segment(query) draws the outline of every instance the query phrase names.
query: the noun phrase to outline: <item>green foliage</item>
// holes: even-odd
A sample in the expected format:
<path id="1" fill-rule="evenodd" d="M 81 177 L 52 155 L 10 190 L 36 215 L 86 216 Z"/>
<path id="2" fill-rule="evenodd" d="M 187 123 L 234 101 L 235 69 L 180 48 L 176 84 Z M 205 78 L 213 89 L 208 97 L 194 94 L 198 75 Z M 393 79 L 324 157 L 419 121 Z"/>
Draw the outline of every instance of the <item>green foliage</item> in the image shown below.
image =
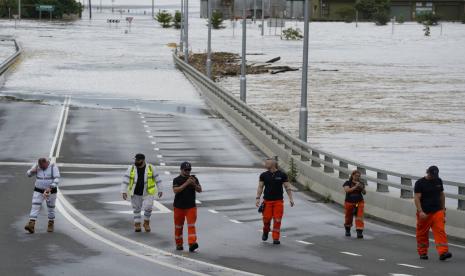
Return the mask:
<path id="1" fill-rule="evenodd" d="M 303 35 L 301 34 L 301 30 L 297 28 L 295 29 L 291 27 L 290 28 L 284 29 L 282 32 L 282 37 L 283 37 L 287 40 L 299 40 L 303 38 Z"/>
<path id="2" fill-rule="evenodd" d="M 340 7 L 336 12 L 340 19 L 344 20 L 344 22 L 349 23 L 350 23 L 354 20 L 355 16 L 355 9 L 351 7 Z"/>
<path id="3" fill-rule="evenodd" d="M 417 22 L 421 24 L 430 26 L 437 25 L 440 18 L 439 17 L 439 16 L 430 12 L 426 13 L 422 13 L 418 15 L 417 16 L 416 18 Z"/>
<path id="4" fill-rule="evenodd" d="M 173 17 L 170 13 L 165 10 L 161 11 L 160 11 L 156 14 L 156 18 L 155 18 L 160 24 L 163 28 L 168 28 L 172 25 L 171 24 Z"/>
<path id="5" fill-rule="evenodd" d="M 389 20 L 390 0 L 358 0 L 355 5 L 355 9 L 359 12 L 361 19 L 369 20 L 373 20 L 377 25 L 386 25 Z"/>
<path id="6" fill-rule="evenodd" d="M 176 29 L 180 29 L 181 27 L 181 18 L 182 16 L 180 11 L 178 10 L 176 10 L 173 18 L 173 25 Z"/>
<path id="7" fill-rule="evenodd" d="M 53 13 L 53 18 L 62 18 L 63 14 L 80 14 L 82 11 L 82 5 L 75 0 L 22 0 L 21 3 L 22 8 L 21 13 L 23 18 L 39 18 L 39 13 L 34 6 L 39 5 L 52 5 L 56 7 Z M 0 0 L 0 17 L 8 17 L 9 13 L 9 9 L 11 9 L 11 15 L 18 13 L 18 0 Z"/>
<path id="8" fill-rule="evenodd" d="M 289 171 L 287 172 L 289 181 L 292 183 L 295 183 L 297 180 L 298 175 L 298 171 L 297 167 L 293 158 L 291 158 L 290 161 L 289 167 Z"/>
<path id="9" fill-rule="evenodd" d="M 404 16 L 399 16 L 399 18 L 396 18 L 397 23 L 401 24 L 405 23 L 405 19 Z"/>
<path id="10" fill-rule="evenodd" d="M 430 36 L 430 25 L 426 25 L 425 23 L 424 27 L 423 32 L 424 30 L 424 35 L 426 36 Z"/>
<path id="11" fill-rule="evenodd" d="M 223 14 L 221 12 L 213 11 L 212 14 L 211 18 L 212 22 L 211 22 L 213 30 L 214 29 L 219 29 L 224 28 L 223 23 Z"/>

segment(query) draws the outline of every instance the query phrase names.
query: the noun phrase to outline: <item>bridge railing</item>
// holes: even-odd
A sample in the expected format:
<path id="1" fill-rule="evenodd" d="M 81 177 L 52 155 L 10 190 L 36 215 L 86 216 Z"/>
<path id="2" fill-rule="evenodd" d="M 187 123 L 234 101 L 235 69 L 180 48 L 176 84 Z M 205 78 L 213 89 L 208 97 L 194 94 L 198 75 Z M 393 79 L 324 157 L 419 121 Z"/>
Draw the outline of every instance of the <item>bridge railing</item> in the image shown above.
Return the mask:
<path id="1" fill-rule="evenodd" d="M 324 173 L 344 179 L 348 178 L 352 170 L 356 168 L 362 173 L 362 180 L 367 184 L 371 183 L 376 185 L 376 191 L 382 193 L 388 193 L 390 187 L 400 189 L 400 198 L 413 198 L 414 192 L 413 183 L 421 177 L 394 172 L 369 166 L 359 162 L 338 156 L 329 152 L 317 149 L 291 135 L 233 95 L 219 86 L 200 72 L 185 62 L 174 53 L 173 57 L 176 64 L 199 84 L 241 114 L 244 118 L 252 123 L 263 132 L 281 145 L 293 155 L 298 157 L 302 161 L 315 168 L 320 168 Z M 461 210 L 465 210 L 465 183 L 454 182 L 450 181 L 444 181 L 445 186 L 457 188 L 458 193 L 453 193 L 445 191 L 446 198 L 457 200 L 457 209 Z"/>
<path id="2" fill-rule="evenodd" d="M 6 36 L 0 36 L 0 40 L 3 41 L 13 41 L 15 45 L 15 52 L 6 59 L 0 63 L 0 75 L 1 75 L 9 69 L 11 65 L 15 63 L 21 54 L 22 52 L 22 48 L 20 44 L 14 38 Z"/>

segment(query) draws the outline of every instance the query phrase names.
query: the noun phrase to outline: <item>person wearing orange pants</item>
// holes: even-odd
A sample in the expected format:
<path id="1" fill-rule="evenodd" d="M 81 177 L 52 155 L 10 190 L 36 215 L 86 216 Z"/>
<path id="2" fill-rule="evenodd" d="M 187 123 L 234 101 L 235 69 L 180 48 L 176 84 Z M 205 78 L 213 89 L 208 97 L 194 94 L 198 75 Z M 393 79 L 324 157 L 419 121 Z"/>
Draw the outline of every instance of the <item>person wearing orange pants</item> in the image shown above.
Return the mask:
<path id="1" fill-rule="evenodd" d="M 174 206 L 175 241 L 176 245 L 176 250 L 183 250 L 183 233 L 184 223 L 187 219 L 188 233 L 189 252 L 194 252 L 198 247 L 195 223 L 197 218 L 196 197 L 196 192 L 202 192 L 202 188 L 196 176 L 191 174 L 191 165 L 188 161 L 181 164 L 181 174 L 173 180 L 173 192 L 175 193 Z"/>
<path id="2" fill-rule="evenodd" d="M 439 169 L 435 166 L 430 166 L 426 172 L 426 176 L 418 180 L 415 184 L 414 190 L 415 194 L 415 203 L 417 210 L 417 230 L 416 228 L 417 250 L 421 260 L 428 260 L 429 236 L 429 230 L 432 229 L 437 250 L 441 261 L 445 261 L 453 256 L 449 251 L 447 237 L 445 230 L 445 198 L 442 180 L 439 177 Z"/>
<path id="3" fill-rule="evenodd" d="M 293 207 L 294 203 L 290 184 L 288 180 L 288 177 L 285 173 L 278 169 L 278 165 L 275 159 L 270 158 L 265 161 L 265 168 L 268 170 L 260 175 L 255 206 L 260 207 L 260 203 L 262 192 L 264 196 L 263 206 L 259 209 L 262 211 L 263 219 L 263 230 L 262 241 L 267 241 L 269 233 L 271 229 L 271 220 L 273 220 L 273 228 L 272 232 L 273 244 L 280 244 L 280 229 L 284 211 L 284 199 L 283 195 L 284 191 L 283 187 L 285 188 L 289 198 L 291 207 Z"/>
<path id="4" fill-rule="evenodd" d="M 357 236 L 357 238 L 361 239 L 363 238 L 364 222 L 364 203 L 363 194 L 366 193 L 364 184 L 360 181 L 361 174 L 359 170 L 354 170 L 351 175 L 348 181 L 343 184 L 344 191 L 346 192 L 345 203 L 344 205 L 345 209 L 345 221 L 344 225 L 345 229 L 345 236 L 350 237 L 351 235 L 351 228 L 353 224 L 353 220 L 355 215 L 355 221 Z"/>

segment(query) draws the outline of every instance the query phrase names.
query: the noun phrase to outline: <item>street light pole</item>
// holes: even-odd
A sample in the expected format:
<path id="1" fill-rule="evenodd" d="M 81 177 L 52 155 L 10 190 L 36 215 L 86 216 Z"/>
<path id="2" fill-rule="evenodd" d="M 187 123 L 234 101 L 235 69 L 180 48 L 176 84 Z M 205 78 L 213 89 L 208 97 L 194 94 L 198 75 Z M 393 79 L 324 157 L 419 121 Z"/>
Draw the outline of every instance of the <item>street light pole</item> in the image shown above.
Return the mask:
<path id="1" fill-rule="evenodd" d="M 182 54 L 183 50 L 183 43 L 184 37 L 183 39 L 184 22 L 184 18 L 183 20 L 184 14 L 184 0 L 181 0 L 181 11 L 180 33 L 180 51 Z"/>
<path id="2" fill-rule="evenodd" d="M 88 1 L 89 5 L 89 19 L 92 19 L 92 7 L 91 0 Z"/>
<path id="3" fill-rule="evenodd" d="M 188 42 L 188 27 L 189 29 L 188 22 L 188 18 L 189 14 L 188 10 L 188 0 L 184 0 L 185 7 L 184 10 L 184 51 L 184 59 L 187 64 L 189 62 L 188 58 L 189 53 Z"/>
<path id="4" fill-rule="evenodd" d="M 18 3 L 18 19 L 21 20 L 21 0 L 19 0 Z"/>
<path id="5" fill-rule="evenodd" d="M 241 66 L 240 87 L 240 99 L 244 102 L 246 102 L 246 19 L 247 21 L 246 14 L 246 6 L 247 0 L 243 0 L 244 5 L 243 10 L 242 31 L 242 51 Z"/>
<path id="6" fill-rule="evenodd" d="M 265 18 L 265 0 L 261 0 L 262 2 L 262 21 L 261 32 L 261 36 L 264 36 L 264 32 Z"/>
<path id="7" fill-rule="evenodd" d="M 254 12 L 253 19 L 254 25 L 256 22 L 256 0 L 254 0 L 253 3 L 253 8 Z"/>
<path id="8" fill-rule="evenodd" d="M 207 55 L 207 63 L 206 61 L 207 75 L 210 80 L 211 78 L 211 32 L 212 24 L 211 20 L 212 14 L 212 0 L 207 0 L 208 2 L 208 36 Z"/>
<path id="9" fill-rule="evenodd" d="M 308 0 L 304 0 L 304 35 L 303 56 L 302 75 L 301 98 L 301 104 L 299 114 L 299 139 L 307 143 L 308 114 L 307 101 L 308 64 L 309 30 L 309 9 Z"/>
<path id="10" fill-rule="evenodd" d="M 155 16 L 154 1 L 155 0 L 152 0 L 152 20 L 154 20 Z"/>

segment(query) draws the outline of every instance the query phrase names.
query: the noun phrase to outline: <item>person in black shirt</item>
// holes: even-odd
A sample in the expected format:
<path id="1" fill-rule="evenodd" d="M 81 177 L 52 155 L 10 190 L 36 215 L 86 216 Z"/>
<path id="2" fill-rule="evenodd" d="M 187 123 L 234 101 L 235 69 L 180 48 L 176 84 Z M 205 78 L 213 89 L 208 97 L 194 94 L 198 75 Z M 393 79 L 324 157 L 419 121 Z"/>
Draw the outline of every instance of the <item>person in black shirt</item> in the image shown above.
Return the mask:
<path id="1" fill-rule="evenodd" d="M 426 176 L 416 181 L 414 188 L 415 195 L 414 199 L 417 210 L 417 227 L 416 231 L 417 245 L 417 249 L 420 259 L 424 260 L 428 259 L 429 235 L 429 230 L 432 229 L 435 241 L 436 247 L 442 261 L 452 257 L 452 255 L 448 250 L 448 246 L 447 235 L 445 231 L 445 198 L 443 184 L 441 178 L 439 178 L 439 169 L 435 166 L 430 166 L 426 172 Z"/>
<path id="2" fill-rule="evenodd" d="M 192 252 L 198 248 L 195 223 L 197 218 L 196 197 L 196 193 L 202 192 L 202 188 L 196 176 L 191 174 L 192 167 L 188 161 L 181 164 L 181 174 L 173 180 L 173 192 L 175 193 L 174 204 L 174 214 L 175 234 L 176 250 L 183 250 L 183 228 L 185 220 L 187 219 L 189 251 Z"/>
<path id="3" fill-rule="evenodd" d="M 360 178 L 361 174 L 359 170 L 355 170 L 351 173 L 351 177 L 343 185 L 344 190 L 346 194 L 344 208 L 345 206 L 345 222 L 344 224 L 347 238 L 351 236 L 351 232 L 350 232 L 353 222 L 354 216 L 355 214 L 355 221 L 357 234 L 357 238 L 361 239 L 363 238 L 364 220 L 363 222 L 364 212 L 364 203 L 363 194 L 366 193 L 364 185 Z"/>
<path id="4" fill-rule="evenodd" d="M 267 241 L 272 219 L 273 219 L 273 229 L 272 234 L 273 240 L 273 244 L 280 244 L 280 230 L 284 209 L 284 200 L 283 195 L 284 191 L 283 187 L 284 187 L 288 195 L 291 207 L 295 206 L 291 190 L 291 186 L 288 180 L 288 176 L 285 173 L 278 169 L 278 165 L 275 159 L 270 158 L 265 161 L 265 168 L 268 170 L 260 175 L 256 199 L 256 206 L 259 207 L 262 193 L 264 192 L 264 209 L 262 213 L 263 217 L 263 230 L 262 241 Z"/>

